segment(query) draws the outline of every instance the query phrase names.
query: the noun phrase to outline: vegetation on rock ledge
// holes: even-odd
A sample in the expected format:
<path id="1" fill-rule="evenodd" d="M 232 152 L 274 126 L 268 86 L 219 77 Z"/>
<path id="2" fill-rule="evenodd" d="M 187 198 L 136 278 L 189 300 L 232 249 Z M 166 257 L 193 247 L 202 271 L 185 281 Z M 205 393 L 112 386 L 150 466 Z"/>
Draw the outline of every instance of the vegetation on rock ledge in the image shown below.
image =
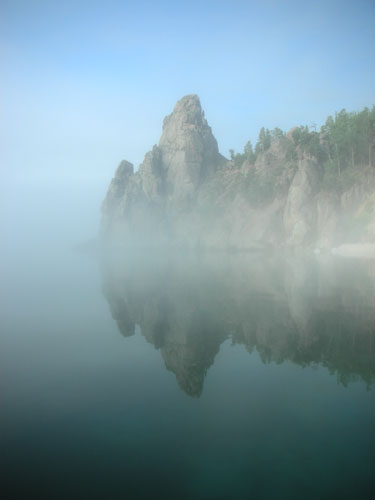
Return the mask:
<path id="1" fill-rule="evenodd" d="M 304 153 L 315 158 L 322 169 L 322 186 L 324 190 L 341 192 L 354 184 L 356 169 L 367 166 L 375 167 L 375 105 L 370 109 L 366 107 L 361 112 L 347 112 L 344 108 L 333 116 L 329 116 L 320 131 L 312 130 L 307 126 L 296 127 L 287 134 L 278 128 L 271 130 L 264 128 L 260 130 L 258 140 L 254 149 L 250 141 L 247 142 L 242 153 L 236 153 L 233 149 L 229 150 L 230 157 L 235 166 L 239 167 L 246 163 L 254 166 L 260 155 L 265 153 L 270 149 L 273 142 L 277 141 L 285 147 L 285 162 L 295 162 L 300 154 Z"/>

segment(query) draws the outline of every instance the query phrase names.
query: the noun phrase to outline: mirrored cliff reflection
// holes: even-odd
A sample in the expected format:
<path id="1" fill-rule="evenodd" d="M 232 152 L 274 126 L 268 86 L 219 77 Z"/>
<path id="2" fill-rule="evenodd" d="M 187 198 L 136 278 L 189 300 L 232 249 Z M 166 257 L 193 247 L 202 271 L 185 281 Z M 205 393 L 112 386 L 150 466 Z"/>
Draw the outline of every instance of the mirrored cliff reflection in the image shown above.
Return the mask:
<path id="1" fill-rule="evenodd" d="M 140 256 L 130 259 L 110 257 L 102 260 L 102 287 L 113 317 L 125 338 L 134 334 L 136 325 L 140 327 L 141 334 L 160 351 L 167 369 L 174 373 L 181 389 L 191 396 L 199 397 L 202 391 L 206 372 L 213 363 L 222 343 L 229 338 L 234 343 L 241 344 L 250 352 L 256 350 L 264 363 L 277 363 L 292 362 L 303 366 L 317 364 L 326 367 L 345 386 L 353 380 L 361 380 L 368 386 L 375 381 L 375 312 L 374 263 L 325 258 L 304 258 L 282 259 L 271 256 L 262 257 L 245 254 L 218 254 L 188 255 Z"/>

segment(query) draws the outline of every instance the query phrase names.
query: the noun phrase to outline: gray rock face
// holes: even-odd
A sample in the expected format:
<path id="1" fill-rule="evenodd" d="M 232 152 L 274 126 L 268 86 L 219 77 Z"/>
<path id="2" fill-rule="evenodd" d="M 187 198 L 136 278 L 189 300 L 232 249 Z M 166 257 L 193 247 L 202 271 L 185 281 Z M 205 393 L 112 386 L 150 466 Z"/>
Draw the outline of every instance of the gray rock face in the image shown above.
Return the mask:
<path id="1" fill-rule="evenodd" d="M 113 231 L 115 223 L 121 216 L 121 212 L 120 208 L 123 204 L 124 200 L 127 196 L 126 191 L 131 181 L 134 171 L 133 164 L 124 160 L 120 162 L 117 168 L 113 179 L 110 184 L 105 198 L 102 204 L 101 234 L 108 235 Z"/>
<path id="2" fill-rule="evenodd" d="M 299 164 L 299 166 L 289 189 L 284 212 L 284 225 L 287 237 L 286 241 L 288 245 L 297 246 L 310 243 L 313 237 L 316 223 L 316 207 L 315 196 L 318 190 L 318 164 L 311 158 L 303 157 Z"/>
<path id="3" fill-rule="evenodd" d="M 178 101 L 172 113 L 165 118 L 159 144 L 146 154 L 143 162 L 135 173 L 131 163 L 122 160 L 116 171 L 102 206 L 101 234 L 109 239 L 127 246 L 223 249 L 250 249 L 285 245 L 293 247 L 310 246 L 328 248 L 341 243 L 352 243 L 356 241 L 375 242 L 375 173 L 371 171 L 364 175 L 362 169 L 357 183 L 338 197 L 321 190 L 320 168 L 315 158 L 304 155 L 293 138 L 293 129 L 285 136 L 275 137 L 268 149 L 258 154 L 255 164 L 245 161 L 239 166 L 223 157 L 219 152 L 217 143 L 205 118 L 198 96 L 189 94 Z M 360 232 L 356 228 L 362 224 Z"/>
<path id="4" fill-rule="evenodd" d="M 204 116 L 199 99 L 196 95 L 189 95 L 182 98 L 176 105 L 173 112 L 164 119 L 162 135 L 159 144 L 146 154 L 143 162 L 134 175 L 132 165 L 125 161 L 121 162 L 109 187 L 103 206 L 102 233 L 144 244 L 163 244 L 169 238 L 171 229 L 175 234 L 179 228 L 170 226 L 179 223 L 171 220 L 184 211 L 191 211 L 200 186 L 205 180 L 210 178 L 225 160 L 219 153 L 217 143 Z"/>
<path id="5" fill-rule="evenodd" d="M 198 96 L 194 95 L 189 95 L 182 98 L 176 105 L 172 114 L 166 117 L 163 124 L 163 132 L 159 142 L 164 168 L 166 172 L 166 192 L 169 201 L 180 202 L 193 199 L 200 184 L 216 170 L 221 160 L 216 140 L 213 135 L 211 129 L 208 125 L 203 113 Z"/>
<path id="6" fill-rule="evenodd" d="M 108 213 L 116 211 L 121 201 L 124 196 L 126 187 L 129 181 L 129 177 L 133 176 L 134 170 L 133 164 L 124 160 L 120 162 L 120 163 L 116 170 L 115 175 L 111 182 L 105 199 L 103 203 L 103 212 Z"/>

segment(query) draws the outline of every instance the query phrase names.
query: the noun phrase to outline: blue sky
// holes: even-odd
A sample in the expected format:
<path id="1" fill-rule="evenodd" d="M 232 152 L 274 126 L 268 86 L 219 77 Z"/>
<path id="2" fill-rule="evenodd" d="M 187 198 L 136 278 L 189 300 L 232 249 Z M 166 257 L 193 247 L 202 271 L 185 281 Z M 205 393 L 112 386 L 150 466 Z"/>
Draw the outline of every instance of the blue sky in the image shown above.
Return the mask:
<path id="1" fill-rule="evenodd" d="M 198 93 L 222 154 L 227 155 L 229 147 L 241 151 L 248 138 L 255 142 L 261 125 L 270 128 L 278 126 L 286 130 L 295 125 L 316 123 L 320 127 L 327 115 L 344 107 L 348 110 L 357 110 L 375 103 L 375 0 L 325 1 L 173 1 L 77 1 L 0 0 L 0 46 L 1 50 L 3 118 L 1 124 L 2 164 L 9 175 L 79 178 L 94 177 L 109 179 L 119 161 L 123 158 L 138 164 L 146 153 L 160 138 L 162 118 L 172 110 L 176 100 L 188 93 Z"/>

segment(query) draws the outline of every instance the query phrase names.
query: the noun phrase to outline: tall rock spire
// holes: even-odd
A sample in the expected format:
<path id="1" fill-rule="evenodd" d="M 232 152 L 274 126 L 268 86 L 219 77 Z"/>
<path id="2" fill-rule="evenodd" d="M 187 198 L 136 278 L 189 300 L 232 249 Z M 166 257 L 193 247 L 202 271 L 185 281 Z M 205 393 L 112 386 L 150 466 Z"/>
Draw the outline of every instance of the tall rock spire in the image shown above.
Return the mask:
<path id="1" fill-rule="evenodd" d="M 166 173 L 167 193 L 168 199 L 179 201 L 191 199 L 202 180 L 215 171 L 222 158 L 218 151 L 218 145 L 206 120 L 197 95 L 187 95 L 178 101 L 172 113 L 164 119 L 162 135 L 159 142 L 159 147 L 162 153 L 162 160 Z"/>

